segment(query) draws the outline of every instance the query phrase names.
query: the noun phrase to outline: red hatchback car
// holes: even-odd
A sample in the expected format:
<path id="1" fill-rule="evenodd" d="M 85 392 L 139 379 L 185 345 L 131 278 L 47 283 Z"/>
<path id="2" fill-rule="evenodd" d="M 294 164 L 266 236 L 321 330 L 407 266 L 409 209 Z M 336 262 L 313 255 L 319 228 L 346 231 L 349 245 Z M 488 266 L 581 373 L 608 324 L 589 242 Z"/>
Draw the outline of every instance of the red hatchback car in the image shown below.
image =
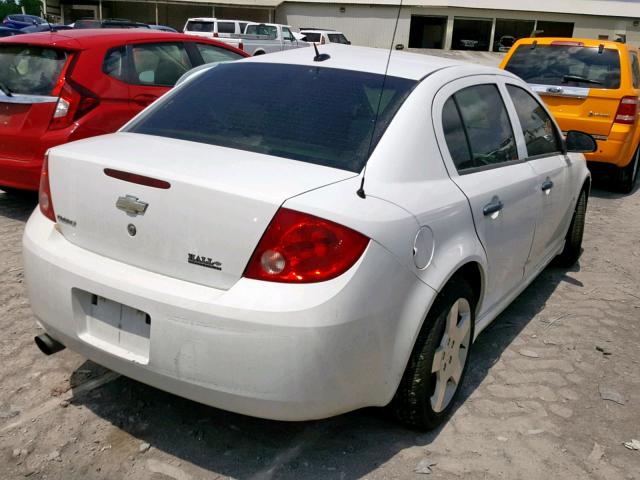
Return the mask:
<path id="1" fill-rule="evenodd" d="M 53 146 L 88 137 L 114 132 L 144 108 L 171 88 L 182 75 L 192 68 L 205 63 L 236 60 L 248 56 L 245 52 L 214 40 L 173 33 L 136 30 L 67 30 L 21 35 L 0 40 L 0 188 L 37 190 L 42 162 L 46 151 Z"/>

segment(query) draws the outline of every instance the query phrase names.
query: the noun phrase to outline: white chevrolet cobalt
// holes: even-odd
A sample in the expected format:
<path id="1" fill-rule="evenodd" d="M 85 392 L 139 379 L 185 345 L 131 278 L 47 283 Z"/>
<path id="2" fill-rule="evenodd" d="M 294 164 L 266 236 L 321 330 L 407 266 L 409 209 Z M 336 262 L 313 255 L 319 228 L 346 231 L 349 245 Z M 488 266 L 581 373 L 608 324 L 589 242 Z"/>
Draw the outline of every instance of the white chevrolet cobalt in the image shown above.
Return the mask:
<path id="1" fill-rule="evenodd" d="M 390 406 L 401 421 L 426 429 L 440 424 L 451 410 L 472 357 L 472 341 L 556 256 L 567 265 L 578 260 L 591 181 L 582 153 L 595 147 L 592 137 L 569 131 L 566 141 L 544 105 L 522 80 L 502 70 L 395 51 L 386 50 L 326 45 L 318 56 L 309 48 L 218 65 L 197 74 L 160 99 L 117 133 L 52 148 L 43 167 L 39 206 L 28 222 L 24 236 L 24 262 L 31 307 L 45 332 L 35 340 L 46 354 L 67 346 L 99 364 L 150 385 L 219 408 L 270 419 L 297 420 L 317 419 L 368 406 Z"/>

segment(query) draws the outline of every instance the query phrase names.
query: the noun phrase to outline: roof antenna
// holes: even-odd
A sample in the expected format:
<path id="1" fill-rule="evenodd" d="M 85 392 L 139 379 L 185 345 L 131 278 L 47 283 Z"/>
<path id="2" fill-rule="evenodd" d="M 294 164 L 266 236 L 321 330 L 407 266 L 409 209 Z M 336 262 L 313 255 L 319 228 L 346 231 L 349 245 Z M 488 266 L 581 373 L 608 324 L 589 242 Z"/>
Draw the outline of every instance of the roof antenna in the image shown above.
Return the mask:
<path id="1" fill-rule="evenodd" d="M 312 42 L 316 54 L 313 60 L 317 62 L 328 60 L 331 56 L 325 53 L 320 54 L 318 50 L 317 46 L 315 42 Z"/>
<path id="2" fill-rule="evenodd" d="M 365 179 L 369 156 L 371 155 L 371 150 L 375 134 L 383 96 L 391 55 L 393 51 L 393 46 L 395 39 L 403 0 L 400 0 L 397 15 L 390 47 L 384 74 L 381 91 L 380 92 L 379 98 L 369 144 L 367 152 L 367 159 L 363 169 L 362 177 L 360 187 L 356 193 L 361 198 L 365 200 L 366 196 L 364 188 Z"/>

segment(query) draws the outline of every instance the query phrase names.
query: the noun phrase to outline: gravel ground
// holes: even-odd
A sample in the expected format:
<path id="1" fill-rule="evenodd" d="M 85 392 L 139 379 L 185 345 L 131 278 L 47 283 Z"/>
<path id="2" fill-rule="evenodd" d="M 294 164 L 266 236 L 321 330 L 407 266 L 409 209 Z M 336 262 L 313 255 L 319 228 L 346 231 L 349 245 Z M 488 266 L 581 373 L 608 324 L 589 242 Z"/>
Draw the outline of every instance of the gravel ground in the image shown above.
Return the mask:
<path id="1" fill-rule="evenodd" d="M 590 200 L 584 250 L 580 265 L 568 270 L 549 267 L 479 338 L 474 347 L 472 365 L 454 415 L 442 429 L 427 434 L 402 428 L 377 409 L 367 409 L 320 422 L 288 423 L 259 420 L 214 409 L 156 390 L 108 371 L 67 350 L 48 358 L 40 353 L 31 340 L 38 332 L 24 292 L 20 242 L 24 224 L 35 205 L 33 197 L 17 198 L 0 193 L 0 407 L 0 479 L 65 479 L 210 479 L 327 478 L 331 479 L 442 478 L 498 479 L 587 478 L 625 480 L 640 479 L 640 452 L 625 448 L 623 443 L 640 437 L 640 287 L 640 213 L 640 193 L 622 197 L 596 188 Z"/>

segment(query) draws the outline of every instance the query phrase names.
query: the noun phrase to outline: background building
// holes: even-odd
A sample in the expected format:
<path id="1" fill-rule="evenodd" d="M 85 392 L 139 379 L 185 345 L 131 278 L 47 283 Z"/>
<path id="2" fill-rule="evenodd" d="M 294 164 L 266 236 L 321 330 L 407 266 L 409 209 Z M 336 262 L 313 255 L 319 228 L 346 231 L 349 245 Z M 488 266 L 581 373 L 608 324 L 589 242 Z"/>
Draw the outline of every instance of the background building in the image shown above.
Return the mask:
<path id="1" fill-rule="evenodd" d="M 539 36 L 569 36 L 608 39 L 626 38 L 628 43 L 640 47 L 640 0 L 539 0 L 533 1 L 510 0 L 404 0 L 399 13 L 399 0 L 357 0 L 328 2 L 320 0 L 283 1 L 279 0 L 223 0 L 219 1 L 191 0 L 154 1 L 148 0 L 47 0 L 47 14 L 59 15 L 64 22 L 69 23 L 79 18 L 124 18 L 151 23 L 165 24 L 181 29 L 188 17 L 200 16 L 284 23 L 296 27 L 316 27 L 341 30 L 354 44 L 388 48 L 391 44 L 396 18 L 400 18 L 394 43 L 413 48 L 432 48 L 497 51 L 501 45 L 508 47 L 511 39 L 528 36 L 536 30 Z"/>

